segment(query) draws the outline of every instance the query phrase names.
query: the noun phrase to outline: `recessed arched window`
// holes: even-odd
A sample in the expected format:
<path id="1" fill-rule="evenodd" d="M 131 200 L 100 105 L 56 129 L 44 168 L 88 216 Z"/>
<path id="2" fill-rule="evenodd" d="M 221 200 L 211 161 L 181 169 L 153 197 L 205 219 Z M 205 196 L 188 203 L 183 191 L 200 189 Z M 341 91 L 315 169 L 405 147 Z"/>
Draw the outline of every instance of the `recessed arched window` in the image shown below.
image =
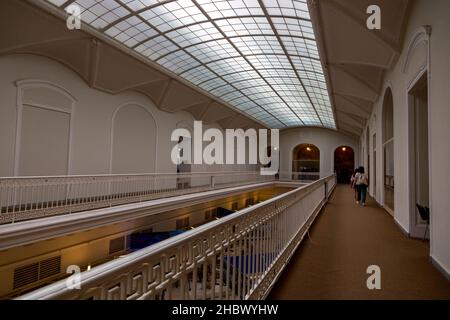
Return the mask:
<path id="1" fill-rule="evenodd" d="M 393 114 L 393 98 L 391 89 L 388 88 L 385 94 L 383 104 L 382 133 L 383 150 L 384 168 L 384 206 L 393 216 L 394 208 L 394 137 Z"/>
<path id="2" fill-rule="evenodd" d="M 293 175 L 293 179 L 300 180 L 316 180 L 320 178 L 320 151 L 315 145 L 311 144 L 301 144 L 294 148 L 293 153 L 292 169 Z"/>

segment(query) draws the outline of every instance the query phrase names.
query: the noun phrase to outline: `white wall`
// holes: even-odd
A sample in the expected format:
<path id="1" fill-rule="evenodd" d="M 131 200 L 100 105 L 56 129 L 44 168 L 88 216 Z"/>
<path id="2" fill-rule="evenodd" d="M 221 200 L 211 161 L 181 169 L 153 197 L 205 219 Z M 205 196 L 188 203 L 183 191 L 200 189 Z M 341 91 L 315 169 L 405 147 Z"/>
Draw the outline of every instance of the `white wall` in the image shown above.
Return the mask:
<path id="1" fill-rule="evenodd" d="M 370 134 L 377 133 L 377 188 L 376 197 L 378 202 L 383 204 L 383 163 L 382 140 L 382 106 L 385 89 L 391 87 L 394 103 L 395 197 L 395 212 L 394 217 L 398 224 L 407 232 L 412 232 L 416 228 L 414 218 L 415 210 L 413 198 L 414 178 L 413 169 L 411 165 L 413 134 L 410 130 L 410 121 L 412 113 L 412 107 L 408 100 L 408 92 L 418 78 L 424 71 L 428 71 L 429 109 L 428 119 L 429 123 L 430 198 L 431 222 L 431 232 L 430 255 L 446 272 L 450 274 L 450 205 L 448 199 L 448 190 L 450 190 L 450 125 L 450 40 L 449 36 L 450 24 L 450 1 L 446 0 L 429 1 L 425 0 L 419 0 L 413 5 L 402 52 L 395 67 L 385 75 L 383 93 L 375 104 L 369 126 Z M 426 33 L 422 32 L 425 25 L 432 26 L 431 34 L 428 43 Z M 361 144 L 365 146 L 365 139 L 361 138 Z"/>
<path id="2" fill-rule="evenodd" d="M 321 176 L 325 176 L 334 173 L 334 151 L 341 146 L 348 146 L 354 149 L 355 157 L 355 166 L 359 166 L 359 145 L 357 140 L 335 131 L 327 129 L 315 128 L 297 128 L 283 131 L 280 134 L 280 168 L 281 172 L 292 173 L 292 167 L 293 151 L 296 146 L 303 143 L 314 144 L 320 151 L 320 170 Z"/>
<path id="3" fill-rule="evenodd" d="M 157 130 L 156 123 L 153 117 L 144 107 L 138 105 L 128 104 L 117 110 L 113 118 L 111 168 L 112 174 L 125 174 L 130 173 L 130 168 L 133 168 L 135 173 L 139 173 L 156 172 L 157 134 Z"/>
<path id="4" fill-rule="evenodd" d="M 192 128 L 194 119 L 188 112 L 168 113 L 160 110 L 145 96 L 136 92 L 126 92 L 114 95 L 90 88 L 77 74 L 63 65 L 48 58 L 32 55 L 21 54 L 0 57 L 0 154 L 0 177 L 11 176 L 22 174 L 18 168 L 21 155 L 26 156 L 27 152 L 22 152 L 24 137 L 36 137 L 43 145 L 50 144 L 42 133 L 43 128 L 52 128 L 51 117 L 44 117 L 34 126 L 24 123 L 18 125 L 18 119 L 24 118 L 18 114 L 19 106 L 30 102 L 36 105 L 42 105 L 69 114 L 71 119 L 70 132 L 67 137 L 63 136 L 60 140 L 69 139 L 68 151 L 54 147 L 52 156 L 27 162 L 27 168 L 22 173 L 27 175 L 94 174 L 153 172 L 166 173 L 173 173 L 177 170 L 170 157 L 172 148 L 176 144 L 170 141 L 171 133 L 181 123 L 188 123 Z M 250 170 L 251 166 L 194 165 L 192 172 Z M 67 164 L 61 173 L 61 166 L 43 165 L 44 161 L 50 161 L 54 158 L 62 159 L 64 154 L 68 154 Z M 204 131 L 208 128 L 218 125 L 204 125 Z M 142 138 L 133 144 L 129 143 L 138 137 Z M 140 154 L 128 151 L 141 149 Z M 16 152 L 16 139 L 20 150 Z M 118 149 L 112 150 L 115 144 Z"/>

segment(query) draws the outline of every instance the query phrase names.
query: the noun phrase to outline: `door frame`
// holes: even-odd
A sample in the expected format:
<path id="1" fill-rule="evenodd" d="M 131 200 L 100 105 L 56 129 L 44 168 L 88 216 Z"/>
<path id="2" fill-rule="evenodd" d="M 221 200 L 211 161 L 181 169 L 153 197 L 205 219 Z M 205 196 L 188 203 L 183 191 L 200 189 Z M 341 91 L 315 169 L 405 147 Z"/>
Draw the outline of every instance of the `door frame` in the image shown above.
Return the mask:
<path id="1" fill-rule="evenodd" d="M 416 134 L 415 113 L 416 101 L 414 92 L 421 86 L 426 84 L 427 88 L 427 109 L 428 117 L 427 121 L 428 139 L 428 166 L 429 196 L 430 218 L 429 232 L 427 232 L 427 239 L 431 238 L 431 224 L 432 208 L 431 173 L 431 146 L 430 139 L 431 135 L 430 88 L 430 79 L 428 70 L 426 69 L 420 72 L 407 88 L 408 102 L 408 147 L 409 181 L 408 185 L 409 205 L 409 232 L 411 237 L 416 238 L 422 238 L 425 232 L 426 224 L 417 224 L 416 218 L 417 216 L 416 201 Z"/>

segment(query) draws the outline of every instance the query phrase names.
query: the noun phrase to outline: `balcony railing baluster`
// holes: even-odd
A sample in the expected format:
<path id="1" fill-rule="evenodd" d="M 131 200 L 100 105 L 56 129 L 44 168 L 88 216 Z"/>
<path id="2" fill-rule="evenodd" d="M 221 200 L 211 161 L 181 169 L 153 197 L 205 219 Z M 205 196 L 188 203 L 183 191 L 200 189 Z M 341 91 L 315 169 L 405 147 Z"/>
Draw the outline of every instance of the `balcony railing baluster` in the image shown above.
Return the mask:
<path id="1" fill-rule="evenodd" d="M 260 176 L 259 170 L 254 172 L 223 172 L 179 174 L 151 174 L 117 175 L 73 176 L 25 177 L 0 178 L 0 224 L 12 223 L 60 214 L 67 214 L 104 207 L 139 202 L 209 190 L 223 188 L 244 183 L 242 179 L 246 178 L 245 184 L 273 180 L 273 177 Z"/>

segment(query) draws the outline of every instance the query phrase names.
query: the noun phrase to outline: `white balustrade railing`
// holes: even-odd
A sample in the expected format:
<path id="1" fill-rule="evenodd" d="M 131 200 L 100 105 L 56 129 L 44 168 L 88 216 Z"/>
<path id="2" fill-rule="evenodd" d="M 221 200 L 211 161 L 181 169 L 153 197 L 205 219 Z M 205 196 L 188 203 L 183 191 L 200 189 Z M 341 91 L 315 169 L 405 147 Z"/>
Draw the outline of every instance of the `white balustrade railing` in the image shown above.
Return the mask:
<path id="1" fill-rule="evenodd" d="M 266 201 L 159 243 L 96 267 L 79 275 L 81 289 L 71 289 L 67 285 L 73 285 L 74 279 L 65 279 L 22 296 L 17 299 L 168 299 L 264 299 L 293 254 L 320 210 L 326 202 L 336 183 L 334 175 L 293 190 Z"/>
<path id="2" fill-rule="evenodd" d="M 320 172 L 292 172 L 291 175 L 290 179 L 298 181 L 307 182 L 315 181 L 321 178 L 321 176 Z"/>
<path id="3" fill-rule="evenodd" d="M 43 177 L 24 177 L 0 178 L 0 224 L 11 223 L 50 216 L 60 214 L 64 214 L 129 203 L 146 201 L 160 198 L 192 193 L 233 186 L 273 180 L 274 176 L 263 176 L 258 172 L 225 172 L 178 174 L 146 174 L 124 175 L 63 176 Z"/>

